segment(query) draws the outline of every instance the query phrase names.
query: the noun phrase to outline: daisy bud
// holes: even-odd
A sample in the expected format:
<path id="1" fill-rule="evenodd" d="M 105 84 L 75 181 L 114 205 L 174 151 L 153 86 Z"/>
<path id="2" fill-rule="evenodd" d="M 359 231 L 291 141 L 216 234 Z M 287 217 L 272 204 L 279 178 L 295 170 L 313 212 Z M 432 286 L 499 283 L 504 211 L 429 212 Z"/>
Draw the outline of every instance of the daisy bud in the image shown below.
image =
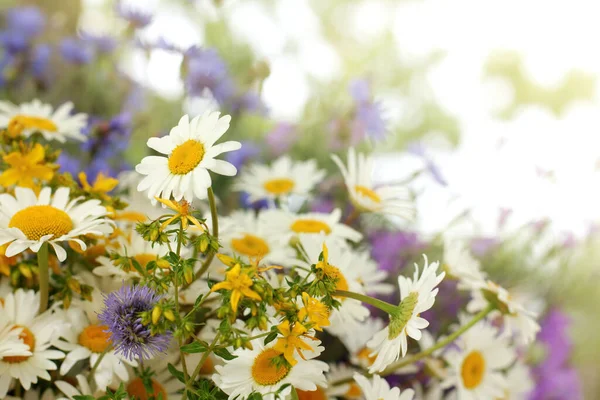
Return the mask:
<path id="1" fill-rule="evenodd" d="M 156 305 L 153 309 L 152 314 L 152 323 L 156 325 L 158 322 L 162 313 L 162 310 L 160 306 Z"/>

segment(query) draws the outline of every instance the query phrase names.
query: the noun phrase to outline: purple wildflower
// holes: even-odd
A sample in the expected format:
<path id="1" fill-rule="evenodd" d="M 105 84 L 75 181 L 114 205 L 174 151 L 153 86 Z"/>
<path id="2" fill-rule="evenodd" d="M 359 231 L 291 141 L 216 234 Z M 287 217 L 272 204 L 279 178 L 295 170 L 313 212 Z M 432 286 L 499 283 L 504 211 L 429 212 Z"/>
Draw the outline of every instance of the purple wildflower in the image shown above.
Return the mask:
<path id="1" fill-rule="evenodd" d="M 62 57 L 68 62 L 79 65 L 88 64 L 92 61 L 94 57 L 94 53 L 93 49 L 90 44 L 80 39 L 74 38 L 66 38 L 61 41 L 60 46 L 60 52 Z"/>
<path id="2" fill-rule="evenodd" d="M 117 45 L 117 40 L 111 36 L 105 35 L 99 35 L 86 32 L 82 31 L 80 35 L 83 40 L 91 45 L 96 49 L 98 53 L 103 54 L 110 54 L 116 49 Z"/>
<path id="3" fill-rule="evenodd" d="M 266 106 L 262 101 L 259 95 L 255 92 L 249 91 L 238 97 L 234 99 L 232 106 L 232 111 L 235 112 L 245 111 L 251 113 L 263 116 L 265 116 L 268 114 L 268 110 Z"/>
<path id="4" fill-rule="evenodd" d="M 278 155 L 282 154 L 288 151 L 291 146 L 297 141 L 298 137 L 295 130 L 295 126 L 288 123 L 284 123 L 282 122 L 277 125 L 267 134 L 266 141 L 269 147 L 273 154 Z"/>
<path id="5" fill-rule="evenodd" d="M 39 79 L 43 79 L 47 77 L 49 64 L 51 53 L 51 49 L 49 45 L 43 44 L 35 47 L 32 55 L 31 62 L 31 71 L 33 76 Z"/>
<path id="6" fill-rule="evenodd" d="M 228 72 L 227 66 L 215 49 L 205 49 L 197 47 L 192 47 L 185 52 L 185 63 L 184 67 L 186 72 L 185 83 L 186 88 L 189 94 L 193 96 L 200 96 L 207 87 L 215 98 L 220 104 L 227 102 L 234 94 L 234 84 Z"/>
<path id="7" fill-rule="evenodd" d="M 372 100 L 371 92 L 369 82 L 365 80 L 353 80 L 349 86 L 349 90 L 356 104 L 355 117 L 352 123 L 352 129 L 353 143 L 357 142 L 368 136 L 376 140 L 383 139 L 387 131 L 385 122 L 380 104 Z"/>
<path id="8" fill-rule="evenodd" d="M 447 186 L 448 182 L 442 174 L 440 168 L 432 160 L 427 154 L 425 148 L 421 142 L 413 142 L 408 144 L 407 149 L 408 152 L 422 159 L 425 163 L 425 168 L 428 173 L 433 177 L 436 182 L 443 186 Z"/>
<path id="9" fill-rule="evenodd" d="M 122 1 L 118 1 L 116 4 L 115 9 L 118 15 L 129 22 L 136 28 L 143 28 L 150 24 L 153 19 L 153 15 L 148 11 L 141 10 L 133 7 L 124 5 Z"/>
<path id="10" fill-rule="evenodd" d="M 250 160 L 253 160 L 260 156 L 261 150 L 260 146 L 254 142 L 250 141 L 242 141 L 242 146 L 239 151 L 231 152 L 227 153 L 225 157 L 227 161 L 234 165 L 239 170 L 244 164 Z"/>
<path id="11" fill-rule="evenodd" d="M 14 54 L 25 50 L 29 45 L 32 39 L 43 31 L 46 21 L 45 17 L 39 9 L 32 6 L 26 7 L 18 7 L 10 9 L 6 15 L 6 24 L 7 28 L 4 32 L 0 33 L 0 41 L 9 53 Z"/>
<path id="12" fill-rule="evenodd" d="M 142 324 L 140 314 L 141 312 L 150 311 L 162 297 L 153 290 L 145 286 L 123 286 L 118 291 L 114 291 L 107 295 L 104 300 L 105 307 L 98 319 L 107 325 L 116 351 L 131 360 L 136 359 L 150 359 L 158 353 L 166 351 L 171 340 L 171 333 L 159 334 L 152 334 L 150 328 Z"/>
<path id="13" fill-rule="evenodd" d="M 416 233 L 411 232 L 399 231 L 390 232 L 386 231 L 381 231 L 373 233 L 369 238 L 372 245 L 372 256 L 378 263 L 380 269 L 386 271 L 391 275 L 397 274 L 413 257 L 417 253 L 426 246 L 419 238 Z"/>

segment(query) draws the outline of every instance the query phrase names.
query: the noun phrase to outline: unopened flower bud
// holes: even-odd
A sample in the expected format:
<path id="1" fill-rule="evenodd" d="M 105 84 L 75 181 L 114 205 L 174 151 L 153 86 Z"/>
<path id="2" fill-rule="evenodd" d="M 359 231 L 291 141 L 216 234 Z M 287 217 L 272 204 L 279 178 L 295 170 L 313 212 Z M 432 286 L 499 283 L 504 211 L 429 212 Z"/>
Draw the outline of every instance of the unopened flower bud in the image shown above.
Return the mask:
<path id="1" fill-rule="evenodd" d="M 175 316 L 172 310 L 168 309 L 166 311 L 165 309 L 163 313 L 165 317 L 165 318 L 172 322 L 175 321 Z"/>
<path id="2" fill-rule="evenodd" d="M 160 306 L 156 305 L 153 309 L 152 314 L 152 323 L 156 325 L 158 322 L 162 313 L 162 310 Z"/>

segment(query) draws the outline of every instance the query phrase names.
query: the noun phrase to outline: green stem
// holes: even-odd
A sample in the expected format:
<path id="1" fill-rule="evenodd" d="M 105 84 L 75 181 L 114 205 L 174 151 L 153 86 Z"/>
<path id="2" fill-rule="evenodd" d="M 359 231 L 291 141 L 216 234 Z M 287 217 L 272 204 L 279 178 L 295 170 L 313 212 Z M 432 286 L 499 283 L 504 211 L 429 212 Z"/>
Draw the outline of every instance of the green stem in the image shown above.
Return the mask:
<path id="1" fill-rule="evenodd" d="M 364 303 L 369 304 L 380 309 L 385 312 L 389 314 L 393 314 L 398 311 L 398 307 L 384 301 L 365 295 L 353 292 L 342 290 L 337 290 L 331 295 L 346 297 L 355 299 Z"/>
<path id="2" fill-rule="evenodd" d="M 212 230 L 211 234 L 215 240 L 218 240 L 219 231 L 218 226 L 218 217 L 215 198 L 214 193 L 210 186 L 207 191 L 211 214 L 212 224 Z M 195 277 L 195 279 L 200 278 L 206 271 L 209 267 L 216 253 L 211 247 L 210 252 Z"/>
<path id="3" fill-rule="evenodd" d="M 175 300 L 175 304 L 177 323 L 181 329 L 181 319 L 179 309 L 179 288 L 178 275 L 179 271 L 174 271 L 174 282 Z M 178 335 L 178 341 L 180 352 L 180 356 L 182 364 L 183 373 L 186 380 L 188 379 L 188 372 L 186 363 L 184 355 L 181 349 L 183 343 L 183 339 L 181 335 Z M 183 238 L 183 224 L 180 220 L 180 226 L 178 234 L 177 251 L 178 257 L 180 257 Z"/>
<path id="4" fill-rule="evenodd" d="M 269 331 L 258 335 L 247 338 L 248 342 L 249 341 L 260 338 L 265 337 L 272 333 L 272 331 Z"/>
<path id="5" fill-rule="evenodd" d="M 49 277 L 48 254 L 48 243 L 44 242 L 38 251 L 37 255 L 38 267 L 39 290 L 40 294 L 40 298 L 39 313 L 42 313 L 47 310 L 48 305 L 49 291 Z"/>
<path id="6" fill-rule="evenodd" d="M 191 386 L 198 375 L 207 358 L 214 349 L 218 340 L 220 336 L 220 334 L 218 331 L 214 339 L 207 350 L 203 354 L 201 359 L 196 367 L 193 372 L 189 380 L 187 381 L 183 396 L 181 397 L 185 399 L 185 391 L 191 390 Z"/>
<path id="7" fill-rule="evenodd" d="M 462 326 L 457 330 L 433 346 L 404 360 L 399 361 L 391 364 L 379 375 L 385 376 L 391 374 L 396 370 L 416 362 L 428 356 L 437 350 L 442 348 L 451 343 L 485 317 L 496 308 L 491 304 L 477 314 L 466 324 Z"/>

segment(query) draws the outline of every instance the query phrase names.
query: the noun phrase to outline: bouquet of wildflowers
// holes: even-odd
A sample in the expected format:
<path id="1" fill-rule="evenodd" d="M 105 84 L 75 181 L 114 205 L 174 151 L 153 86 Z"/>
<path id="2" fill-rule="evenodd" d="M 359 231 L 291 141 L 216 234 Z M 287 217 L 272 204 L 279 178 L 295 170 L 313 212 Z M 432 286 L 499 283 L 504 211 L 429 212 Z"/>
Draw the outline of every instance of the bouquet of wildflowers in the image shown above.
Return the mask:
<path id="1" fill-rule="evenodd" d="M 536 258 L 530 254 L 542 226 L 527 227 L 514 242 L 454 236 L 446 232 L 427 238 L 416 231 L 416 192 L 411 179 L 382 185 L 373 180 L 372 141 L 382 140 L 387 128 L 368 79 L 355 79 L 344 89 L 349 101 L 325 116 L 307 116 L 305 125 L 268 121 L 259 94 L 269 66 L 252 61 L 244 80 L 229 72 L 224 58 L 213 48 L 180 49 L 166 42 L 140 43 L 134 33 L 151 22 L 151 15 L 118 5 L 117 13 L 128 22 L 126 42 L 84 33 L 52 46 L 43 42 L 44 17 L 34 7 L 16 8 L 7 13 L 7 27 L 0 37 L 5 56 L 0 64 L 0 85 L 6 98 L 0 104 L 0 399 L 174 399 L 303 400 L 516 399 L 579 398 L 578 377 L 569 364 L 571 345 L 567 329 L 569 321 L 558 307 L 545 307 L 518 287 L 532 276 L 508 267 L 534 260 L 565 265 L 553 247 Z M 112 52 L 124 52 L 133 47 L 171 52 L 182 56 L 182 78 L 188 95 L 209 103 L 181 117 L 182 104 L 166 103 L 148 93 L 139 98 L 141 88 L 108 61 Z M 78 82 L 95 82 L 93 96 L 81 96 L 51 82 L 64 68 Z M 425 161 L 425 169 L 442 185 L 445 178 L 416 145 L 409 150 Z M 128 142 L 135 126 L 153 133 L 144 147 Z M 50 62 L 57 47 L 61 58 Z"/>

